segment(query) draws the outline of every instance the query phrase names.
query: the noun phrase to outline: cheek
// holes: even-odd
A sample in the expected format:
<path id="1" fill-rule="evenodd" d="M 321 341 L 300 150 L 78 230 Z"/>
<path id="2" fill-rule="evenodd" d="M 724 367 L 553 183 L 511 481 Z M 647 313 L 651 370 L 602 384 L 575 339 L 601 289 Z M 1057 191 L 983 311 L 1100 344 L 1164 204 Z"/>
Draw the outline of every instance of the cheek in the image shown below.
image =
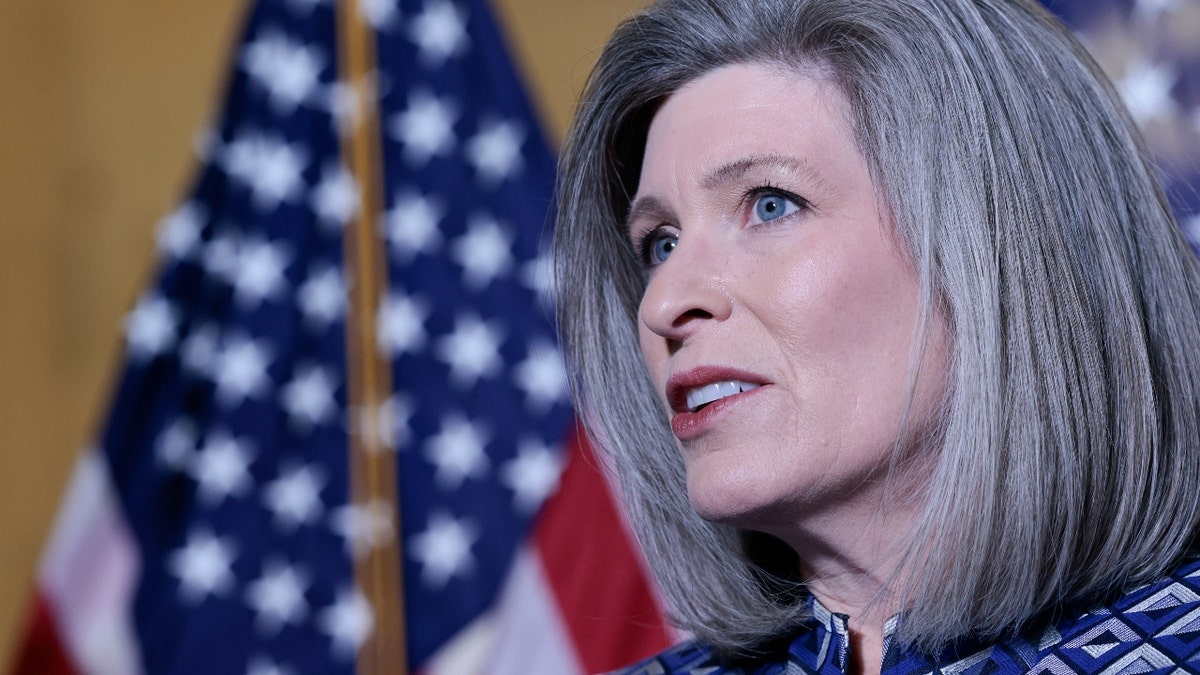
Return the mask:
<path id="1" fill-rule="evenodd" d="M 864 415 L 889 419 L 902 408 L 907 392 L 912 342 L 917 316 L 917 285 L 914 276 L 896 260 L 873 250 L 866 256 L 861 248 L 852 256 L 843 251 L 824 249 L 827 254 L 810 258 L 803 264 L 780 265 L 772 275 L 776 284 L 765 307 L 780 339 L 780 348 L 807 395 L 828 414 L 849 415 L 855 419 Z"/>
<path id="2" fill-rule="evenodd" d="M 890 361 L 900 349 L 905 357 L 917 314 L 918 287 L 915 273 L 906 267 L 902 259 L 882 242 L 867 237 L 867 241 L 836 242 L 813 249 L 825 254 L 808 256 L 802 261 L 783 261 L 773 275 L 776 281 L 773 303 L 793 327 L 795 333 L 817 340 L 828 350 L 876 354 Z"/>

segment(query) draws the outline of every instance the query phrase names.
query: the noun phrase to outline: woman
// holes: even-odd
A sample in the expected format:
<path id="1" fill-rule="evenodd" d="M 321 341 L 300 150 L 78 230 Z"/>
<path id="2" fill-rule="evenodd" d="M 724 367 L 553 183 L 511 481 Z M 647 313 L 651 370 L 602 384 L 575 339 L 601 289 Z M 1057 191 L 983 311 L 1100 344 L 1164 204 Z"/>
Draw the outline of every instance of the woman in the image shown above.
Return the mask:
<path id="1" fill-rule="evenodd" d="M 593 72 L 563 154 L 556 239 L 561 328 L 575 394 L 590 432 L 615 467 L 630 515 L 674 618 L 697 638 L 630 672 L 1015 672 L 1200 671 L 1200 567 L 1193 558 L 1200 521 L 1200 269 L 1172 220 L 1140 141 L 1115 93 L 1077 42 L 1033 0 L 663 0 L 619 27 Z"/>

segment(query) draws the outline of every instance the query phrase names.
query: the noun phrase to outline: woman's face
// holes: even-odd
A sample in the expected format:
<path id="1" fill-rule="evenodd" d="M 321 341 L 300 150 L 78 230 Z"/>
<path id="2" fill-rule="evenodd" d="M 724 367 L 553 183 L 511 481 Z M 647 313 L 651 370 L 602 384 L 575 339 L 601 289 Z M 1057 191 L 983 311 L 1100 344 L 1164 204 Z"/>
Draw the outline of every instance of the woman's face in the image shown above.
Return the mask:
<path id="1" fill-rule="evenodd" d="M 685 460 L 690 499 L 701 516 L 788 536 L 796 526 L 852 527 L 860 515 L 879 512 L 882 482 L 904 415 L 918 323 L 918 287 L 915 270 L 894 237 L 889 214 L 878 200 L 867 166 L 853 141 L 845 96 L 825 77 L 761 65 L 726 66 L 696 79 L 666 100 L 651 123 L 638 190 L 630 213 L 629 234 L 648 271 L 648 285 L 639 309 L 640 342 L 652 380 L 670 411 L 672 426 Z M 931 326 L 908 426 L 920 429 L 942 395 L 946 360 L 944 327 L 939 319 Z"/>

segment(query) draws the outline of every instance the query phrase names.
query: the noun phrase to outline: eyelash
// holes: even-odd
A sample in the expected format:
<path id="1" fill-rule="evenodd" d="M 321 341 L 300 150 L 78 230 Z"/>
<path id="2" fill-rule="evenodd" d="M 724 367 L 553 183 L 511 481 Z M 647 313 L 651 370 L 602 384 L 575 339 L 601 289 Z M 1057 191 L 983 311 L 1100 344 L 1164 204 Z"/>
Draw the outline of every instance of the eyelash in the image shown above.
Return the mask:
<path id="1" fill-rule="evenodd" d="M 746 209 L 752 208 L 756 201 L 765 196 L 777 196 L 785 199 L 796 205 L 798 211 L 809 208 L 809 202 L 803 198 L 789 191 L 768 183 L 750 189 L 745 192 L 740 200 L 741 208 Z M 651 262 L 652 247 L 657 243 L 659 235 L 670 226 L 660 224 L 636 235 L 633 243 L 640 264 L 646 269 L 654 268 L 658 263 Z M 754 226 L 763 225 L 767 223 L 758 223 Z"/>
<path id="2" fill-rule="evenodd" d="M 662 225 L 658 225 L 639 234 L 636 238 L 634 245 L 640 263 L 644 269 L 650 269 L 658 264 L 651 261 L 652 248 L 657 241 L 659 235 L 663 233 L 668 226 Z"/>
<path id="3" fill-rule="evenodd" d="M 798 212 L 807 209 L 810 205 L 808 201 L 796 194 L 782 188 L 777 187 L 769 183 L 750 189 L 744 195 L 742 199 L 743 208 L 748 209 L 752 209 L 755 203 L 764 196 L 776 196 L 781 197 L 791 202 L 796 205 Z"/>

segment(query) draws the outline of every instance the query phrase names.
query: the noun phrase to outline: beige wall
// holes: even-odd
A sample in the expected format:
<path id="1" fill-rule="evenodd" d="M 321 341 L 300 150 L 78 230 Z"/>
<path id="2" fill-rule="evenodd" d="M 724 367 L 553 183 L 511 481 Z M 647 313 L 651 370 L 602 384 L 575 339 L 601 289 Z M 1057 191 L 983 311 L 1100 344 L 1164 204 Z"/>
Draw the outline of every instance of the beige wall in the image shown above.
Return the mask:
<path id="1" fill-rule="evenodd" d="M 246 0 L 205 0 L 201 2 L 152 2 L 128 0 L 0 0 L 0 496 L 0 667 L 5 669 L 23 620 L 34 568 L 74 461 L 104 414 L 110 380 L 118 365 L 121 318 L 151 270 L 154 226 L 187 189 L 193 162 L 190 145 L 215 108 Z M 639 0 L 493 0 L 555 139 L 559 138 L 594 57 L 614 23 L 644 2 Z"/>

